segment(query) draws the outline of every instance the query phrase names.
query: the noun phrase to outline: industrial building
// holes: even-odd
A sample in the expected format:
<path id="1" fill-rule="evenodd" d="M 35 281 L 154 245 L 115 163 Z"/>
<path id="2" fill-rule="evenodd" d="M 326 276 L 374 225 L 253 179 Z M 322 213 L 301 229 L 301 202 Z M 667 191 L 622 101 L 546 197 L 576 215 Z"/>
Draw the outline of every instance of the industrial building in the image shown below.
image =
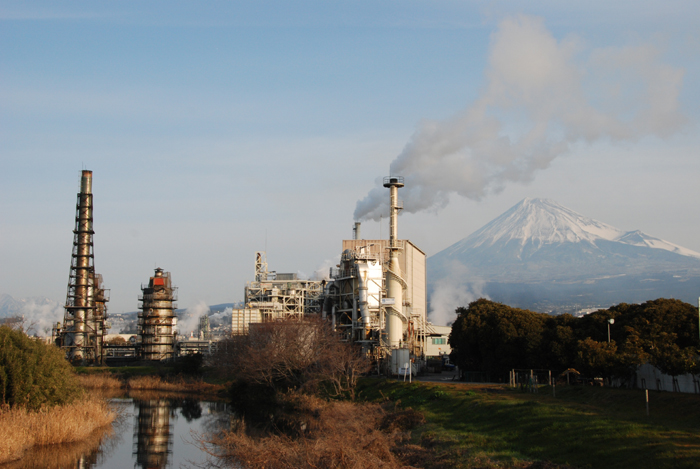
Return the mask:
<path id="1" fill-rule="evenodd" d="M 251 324 L 284 318 L 299 318 L 310 315 L 315 315 L 331 322 L 334 330 L 338 331 L 342 339 L 358 344 L 366 355 L 372 358 L 389 374 L 397 374 L 400 368 L 410 367 L 415 372 L 420 370 L 429 353 L 439 354 L 448 349 L 443 331 L 427 323 L 426 254 L 409 241 L 398 237 L 398 215 L 403 205 L 398 198 L 398 189 L 404 186 L 401 176 L 391 176 L 384 179 L 384 187 L 389 188 L 390 206 L 390 239 L 362 240 L 360 234 L 361 224 L 355 223 L 353 239 L 343 240 L 340 263 L 329 271 L 329 279 L 322 281 L 300 280 L 293 274 L 279 274 L 268 271 L 264 252 L 256 253 L 255 280 L 245 285 L 245 308 L 232 311 L 232 334 L 248 334 Z"/>
<path id="2" fill-rule="evenodd" d="M 321 310 L 325 281 L 299 279 L 297 273 L 278 273 L 274 271 L 269 271 L 265 252 L 256 252 L 255 263 L 254 280 L 246 283 L 244 294 L 244 308 L 232 310 L 232 335 L 248 334 L 250 324 L 280 319 L 301 318 L 305 315 L 318 315 Z"/>
<path id="3" fill-rule="evenodd" d="M 362 240 L 360 223 L 355 223 L 353 238 L 342 242 L 340 263 L 329 270 L 329 279 L 321 280 L 300 279 L 296 273 L 279 273 L 269 270 L 265 251 L 255 252 L 253 279 L 245 284 L 243 308 L 231 310 L 231 335 L 248 334 L 252 324 L 278 320 L 315 316 L 329 321 L 342 339 L 355 343 L 387 373 L 396 374 L 410 365 L 411 370 L 419 370 L 426 359 L 449 353 L 447 330 L 427 323 L 426 254 L 411 242 L 398 236 L 398 215 L 403 207 L 397 192 L 405 183 L 401 176 L 384 177 L 384 186 L 389 190 L 390 210 L 390 226 L 389 239 Z M 70 359 L 78 362 L 101 363 L 103 355 L 104 328 L 108 295 L 94 269 L 92 214 L 92 171 L 83 171 L 78 199 L 73 253 L 64 324 L 56 326 L 56 342 L 65 348 Z M 210 353 L 216 349 L 218 337 L 212 335 L 207 316 L 200 318 L 198 337 L 176 342 L 176 288 L 172 284 L 170 273 L 157 268 L 147 284 L 141 286 L 142 293 L 139 297 L 138 336 L 135 343 L 110 346 L 113 358 L 133 356 L 148 361 L 170 360 L 176 356 L 197 353 Z"/>
<path id="4" fill-rule="evenodd" d="M 426 336 L 430 335 L 427 325 L 426 254 L 408 240 L 401 240 L 398 236 L 398 215 L 403 206 L 398 197 L 398 189 L 404 186 L 404 179 L 398 175 L 384 178 L 384 187 L 389 188 L 390 206 L 390 234 L 388 240 L 362 240 L 360 223 L 355 223 L 353 239 L 342 241 L 342 252 L 340 264 L 330 272 L 330 280 L 326 286 L 323 315 L 330 318 L 335 328 L 343 333 L 346 339 L 361 344 L 365 353 L 382 363 L 386 372 L 396 374 L 409 363 L 414 363 L 413 369 L 418 371 L 421 361 L 425 358 Z"/>
<path id="5" fill-rule="evenodd" d="M 106 303 L 109 299 L 109 291 L 104 289 L 101 275 L 95 273 L 94 263 L 92 171 L 82 170 L 80 190 L 77 196 L 74 237 L 63 326 L 58 322 L 53 329 L 52 337 L 56 344 L 66 350 L 67 357 L 71 362 L 83 364 L 101 364 L 103 359 L 103 345 L 105 330 L 104 326 L 107 313 Z"/>
<path id="6" fill-rule="evenodd" d="M 177 287 L 172 286 L 170 273 L 156 267 L 154 276 L 150 277 L 149 284 L 141 286 L 142 294 L 139 298 L 141 311 L 138 316 L 138 328 L 141 341 L 141 355 L 144 360 L 155 361 L 161 361 L 171 359 L 174 354 L 174 327 L 177 321 L 174 311 L 177 307 L 175 303 Z"/>

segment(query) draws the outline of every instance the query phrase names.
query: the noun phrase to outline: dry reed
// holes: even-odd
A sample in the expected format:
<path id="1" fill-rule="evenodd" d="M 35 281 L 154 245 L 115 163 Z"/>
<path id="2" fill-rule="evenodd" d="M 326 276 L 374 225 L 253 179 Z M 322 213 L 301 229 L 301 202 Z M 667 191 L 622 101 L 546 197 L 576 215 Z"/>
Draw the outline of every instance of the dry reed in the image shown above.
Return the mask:
<path id="1" fill-rule="evenodd" d="M 152 390 L 176 392 L 214 394 L 225 388 L 223 385 L 210 384 L 200 380 L 187 380 L 181 377 L 170 380 L 165 380 L 157 376 L 141 376 L 130 378 L 127 383 L 127 388 L 131 390 Z"/>
<path id="2" fill-rule="evenodd" d="M 92 389 L 120 389 L 124 387 L 124 382 L 117 378 L 107 374 L 83 374 L 81 375 L 77 375 L 78 381 L 83 388 Z"/>
<path id="3" fill-rule="evenodd" d="M 348 402 L 324 402 L 319 399 L 306 396 L 307 402 L 294 405 L 303 412 L 299 416 L 296 435 L 275 434 L 261 437 L 255 437 L 246 432 L 244 423 L 234 431 L 215 436 L 204 446 L 200 440 L 200 447 L 211 452 L 226 465 L 256 468 L 280 469 L 309 467 L 320 468 L 340 468 L 355 469 L 370 467 L 393 469 L 405 466 L 394 454 L 395 447 L 404 442 L 409 434 L 405 432 L 384 432 L 380 430 L 386 414 L 378 404 L 359 404 Z"/>
<path id="4" fill-rule="evenodd" d="M 97 429 L 111 423 L 116 417 L 115 412 L 109 408 L 106 402 L 99 400 L 89 399 L 77 401 L 71 404 L 42 409 L 36 412 L 27 410 L 23 408 L 7 408 L 0 409 L 0 464 L 20 458 L 25 451 L 34 446 L 76 442 L 86 439 Z"/>

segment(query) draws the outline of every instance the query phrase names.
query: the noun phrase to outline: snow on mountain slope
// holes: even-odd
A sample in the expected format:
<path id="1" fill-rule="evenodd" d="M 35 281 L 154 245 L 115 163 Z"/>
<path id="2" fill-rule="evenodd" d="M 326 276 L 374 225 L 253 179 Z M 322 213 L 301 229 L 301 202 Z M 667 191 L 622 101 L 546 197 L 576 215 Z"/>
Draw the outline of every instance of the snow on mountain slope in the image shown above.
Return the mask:
<path id="1" fill-rule="evenodd" d="M 597 249 L 597 243 L 602 240 L 663 250 L 700 259 L 700 253 L 681 247 L 669 242 L 649 236 L 639 231 L 626 232 L 609 225 L 584 216 L 557 203 L 548 199 L 526 198 L 492 221 L 463 240 L 446 249 L 451 255 L 463 254 L 470 250 L 515 244 L 520 246 L 518 258 L 527 245 L 529 256 L 543 247 L 568 243 L 581 243 L 590 245 L 590 248 Z"/>
<path id="2" fill-rule="evenodd" d="M 690 250 L 664 240 L 652 237 L 638 230 L 625 233 L 625 234 L 614 241 L 636 246 L 644 246 L 656 249 L 660 249 L 691 257 L 700 258 L 700 253 Z"/>
<path id="3" fill-rule="evenodd" d="M 472 299 L 485 297 L 514 306 L 542 311 L 573 311 L 577 308 L 596 307 L 624 302 L 634 303 L 662 297 L 694 302 L 700 289 L 700 254 L 638 231 L 624 231 L 584 216 L 549 200 L 541 199 L 524 199 L 494 220 L 462 240 L 428 258 L 427 263 L 431 317 L 439 323 L 452 315 L 455 307 L 464 306 Z"/>

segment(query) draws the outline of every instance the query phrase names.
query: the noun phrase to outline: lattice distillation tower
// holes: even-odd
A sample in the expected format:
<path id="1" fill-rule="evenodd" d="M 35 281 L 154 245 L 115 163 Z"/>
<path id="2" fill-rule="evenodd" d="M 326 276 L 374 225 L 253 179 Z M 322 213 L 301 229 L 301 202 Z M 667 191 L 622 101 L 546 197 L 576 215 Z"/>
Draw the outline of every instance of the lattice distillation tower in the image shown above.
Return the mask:
<path id="1" fill-rule="evenodd" d="M 63 328 L 59 328 L 59 345 L 66 349 L 68 359 L 74 362 L 100 364 L 102 360 L 102 349 L 105 330 L 104 325 L 106 317 L 106 303 L 108 299 L 108 291 L 103 288 L 101 275 L 96 274 L 94 268 L 92 171 L 83 170 L 77 201 L 73 248 Z"/>
<path id="2" fill-rule="evenodd" d="M 174 327 L 176 323 L 176 318 L 174 314 L 177 288 L 172 286 L 170 272 L 165 272 L 160 268 L 155 268 L 155 275 L 151 277 L 147 286 L 142 286 L 142 295 L 139 299 L 141 303 L 139 317 L 139 334 L 141 338 L 142 356 L 143 360 L 161 361 L 171 359 L 174 352 Z"/>

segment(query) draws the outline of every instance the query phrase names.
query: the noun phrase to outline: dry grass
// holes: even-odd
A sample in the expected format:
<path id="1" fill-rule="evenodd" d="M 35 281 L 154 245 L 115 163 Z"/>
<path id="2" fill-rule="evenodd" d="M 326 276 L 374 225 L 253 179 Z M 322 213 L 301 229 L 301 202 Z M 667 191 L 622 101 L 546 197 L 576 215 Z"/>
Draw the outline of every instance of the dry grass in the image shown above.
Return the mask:
<path id="1" fill-rule="evenodd" d="M 103 373 L 101 374 L 86 374 L 76 375 L 81 386 L 88 389 L 120 389 L 124 387 L 124 382 L 117 378 L 108 374 Z"/>
<path id="2" fill-rule="evenodd" d="M 213 439 L 215 453 L 224 464 L 253 468 L 281 469 L 310 467 L 317 468 L 398 468 L 406 466 L 394 455 L 395 448 L 406 443 L 410 435 L 406 428 L 399 428 L 398 421 L 403 420 L 422 421 L 422 417 L 398 418 L 387 425 L 387 414 L 379 404 L 359 404 L 348 402 L 327 402 L 311 396 L 294 395 L 286 398 L 294 401 L 287 403 L 296 409 L 283 423 L 288 431 L 264 436 L 251 436 L 250 432 L 246 432 L 245 424 L 241 423 L 235 431 L 227 432 Z M 380 431 L 382 427 L 392 427 L 390 431 Z"/>
<path id="3" fill-rule="evenodd" d="M 181 377 L 176 378 L 169 380 L 165 380 L 157 376 L 140 376 L 131 378 L 127 382 L 127 388 L 130 390 L 153 390 L 175 392 L 214 394 L 223 389 L 223 385 L 210 384 L 200 380 L 187 380 Z"/>
<path id="4" fill-rule="evenodd" d="M 98 400 L 82 400 L 71 404 L 53 407 L 35 412 L 28 411 L 22 408 L 6 408 L 0 409 L 0 464 L 20 458 L 26 450 L 34 446 L 76 442 L 86 440 L 96 429 L 107 426 L 116 418 L 115 412 L 110 409 L 105 401 Z"/>

